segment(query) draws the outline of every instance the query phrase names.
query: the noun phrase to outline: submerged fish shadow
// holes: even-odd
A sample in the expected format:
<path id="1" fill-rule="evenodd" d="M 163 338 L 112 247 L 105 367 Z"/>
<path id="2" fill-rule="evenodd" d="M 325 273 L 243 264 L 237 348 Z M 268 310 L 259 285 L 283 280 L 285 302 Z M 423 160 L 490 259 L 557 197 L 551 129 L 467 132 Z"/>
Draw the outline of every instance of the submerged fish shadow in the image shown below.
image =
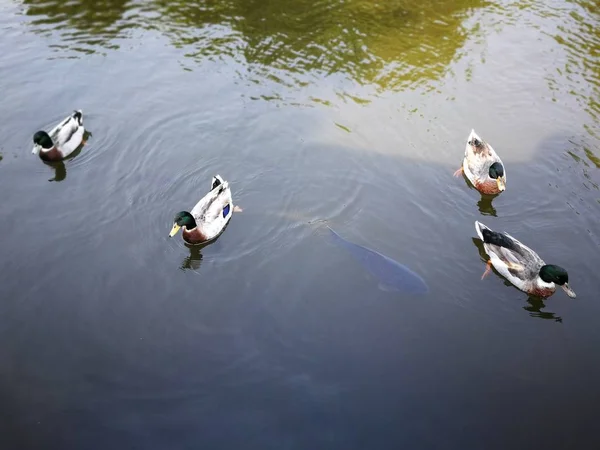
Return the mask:
<path id="1" fill-rule="evenodd" d="M 429 292 L 429 288 L 426 282 L 416 273 L 406 266 L 374 250 L 362 246 L 349 241 L 337 234 L 334 230 L 327 226 L 333 243 L 346 249 L 363 267 L 368 272 L 379 281 L 378 288 L 387 292 L 398 292 L 410 294 L 425 294 Z"/>

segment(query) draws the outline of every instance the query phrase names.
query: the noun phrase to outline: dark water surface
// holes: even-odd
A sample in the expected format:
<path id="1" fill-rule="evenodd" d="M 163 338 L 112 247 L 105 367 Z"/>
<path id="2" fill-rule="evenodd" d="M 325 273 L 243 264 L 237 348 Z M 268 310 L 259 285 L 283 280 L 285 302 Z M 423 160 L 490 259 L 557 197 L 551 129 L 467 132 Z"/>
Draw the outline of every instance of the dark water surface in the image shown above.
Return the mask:
<path id="1" fill-rule="evenodd" d="M 600 406 L 600 255 L 600 6 L 594 0 L 552 1 L 282 1 L 0 1 L 0 202 L 0 449 L 465 449 L 600 448 L 596 427 Z M 536 250 L 548 262 L 567 267 L 577 300 L 560 291 L 545 301 L 528 297 L 494 274 L 480 281 L 485 265 L 474 239 L 474 220 L 508 232 Z M 174 213 L 193 207 L 217 172 L 230 182 L 235 202 L 243 208 L 217 242 L 198 251 L 167 237 Z M 421 275 L 431 289 L 424 297 L 388 292 L 343 250 L 326 241 L 325 223 L 347 238 L 399 261 Z M 494 146 L 507 166 L 507 191 L 491 201 L 451 174 L 459 167 L 471 127 Z M 75 108 L 82 108 L 91 138 L 79 156 L 57 166 L 47 166 L 31 153 L 33 131 L 51 127 Z"/>

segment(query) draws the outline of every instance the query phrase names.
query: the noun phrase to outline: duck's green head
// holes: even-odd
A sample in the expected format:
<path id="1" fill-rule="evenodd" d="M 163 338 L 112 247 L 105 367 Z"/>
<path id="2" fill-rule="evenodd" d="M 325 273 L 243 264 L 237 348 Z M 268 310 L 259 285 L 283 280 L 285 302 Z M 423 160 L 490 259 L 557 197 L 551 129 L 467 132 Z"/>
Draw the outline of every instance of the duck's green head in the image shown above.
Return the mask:
<path id="1" fill-rule="evenodd" d="M 505 184 L 503 179 L 504 175 L 504 169 L 503 165 L 499 162 L 494 162 L 489 169 L 489 176 L 497 181 L 498 188 L 501 192 L 505 190 Z"/>
<path id="2" fill-rule="evenodd" d="M 539 275 L 542 280 L 547 283 L 553 283 L 562 287 L 569 297 L 573 298 L 577 297 L 575 293 L 568 285 L 569 277 L 567 271 L 563 268 L 559 266 L 555 265 L 544 265 L 540 270 Z"/>
<path id="3" fill-rule="evenodd" d="M 183 211 L 175 214 L 173 226 L 169 236 L 172 237 L 178 232 L 180 228 L 185 227 L 188 231 L 196 227 L 196 222 L 192 215 L 189 212 Z"/>
<path id="4" fill-rule="evenodd" d="M 52 149 L 54 147 L 54 143 L 48 134 L 44 131 L 39 131 L 34 134 L 33 138 L 34 146 L 34 152 L 42 148 L 46 150 Z"/>

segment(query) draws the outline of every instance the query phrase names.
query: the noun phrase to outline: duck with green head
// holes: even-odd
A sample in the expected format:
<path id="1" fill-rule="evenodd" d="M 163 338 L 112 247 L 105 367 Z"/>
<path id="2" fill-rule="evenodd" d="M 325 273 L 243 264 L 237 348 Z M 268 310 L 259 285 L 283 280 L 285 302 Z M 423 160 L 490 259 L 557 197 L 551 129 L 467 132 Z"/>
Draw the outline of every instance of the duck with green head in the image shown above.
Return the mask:
<path id="1" fill-rule="evenodd" d="M 190 212 L 186 211 L 182 211 L 176 214 L 173 221 L 173 225 L 169 236 L 174 237 L 180 229 L 181 230 L 184 241 L 190 244 L 202 244 L 216 239 L 222 232 L 231 219 L 233 212 L 241 212 L 242 209 L 233 205 L 231 193 L 228 182 L 223 180 L 218 174 L 212 179 L 210 192 L 199 201 Z"/>
<path id="2" fill-rule="evenodd" d="M 478 236 L 483 242 L 484 249 L 490 258 L 482 279 L 488 274 L 492 266 L 503 276 L 515 286 L 526 293 L 540 297 L 549 297 L 555 292 L 556 286 L 560 286 L 570 298 L 575 298 L 577 294 L 569 287 L 569 275 L 565 269 L 556 265 L 548 265 L 532 250 L 508 234 L 495 232 L 476 220 L 475 225 Z"/>
<path id="3" fill-rule="evenodd" d="M 480 193 L 494 195 L 503 192 L 506 188 L 506 172 L 503 163 L 490 144 L 484 141 L 472 130 L 467 140 L 462 167 L 455 172 L 454 176 L 459 176 L 463 173 L 471 183 Z"/>
<path id="4" fill-rule="evenodd" d="M 76 110 L 69 116 L 62 121 L 48 133 L 42 130 L 36 132 L 33 137 L 34 146 L 31 153 L 38 154 L 43 161 L 62 161 L 78 149 L 80 145 L 85 144 L 84 136 L 85 130 L 83 124 L 83 114 L 81 110 Z"/>

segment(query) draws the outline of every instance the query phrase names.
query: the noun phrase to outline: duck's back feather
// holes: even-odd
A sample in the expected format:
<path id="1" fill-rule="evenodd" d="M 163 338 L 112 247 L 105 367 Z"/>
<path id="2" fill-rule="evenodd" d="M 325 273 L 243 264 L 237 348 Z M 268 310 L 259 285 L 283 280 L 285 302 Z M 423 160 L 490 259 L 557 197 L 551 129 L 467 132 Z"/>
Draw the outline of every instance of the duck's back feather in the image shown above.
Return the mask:
<path id="1" fill-rule="evenodd" d="M 476 230 L 480 238 L 483 242 L 486 253 L 490 256 L 492 263 L 496 269 L 508 278 L 516 278 L 524 281 L 536 279 L 539 273 L 540 268 L 544 265 L 544 261 L 532 250 L 507 233 L 500 233 L 492 230 L 479 222 L 476 222 Z"/>
<path id="2" fill-rule="evenodd" d="M 491 183 L 491 190 L 494 190 L 496 186 L 496 181 L 489 176 L 489 169 L 492 164 L 496 162 L 503 164 L 500 158 L 495 151 L 492 146 L 483 140 L 472 130 L 467 140 L 463 164 L 463 169 L 467 177 L 476 187 L 482 183 Z M 506 169 L 503 177 L 506 181 Z"/>
<path id="3" fill-rule="evenodd" d="M 67 157 L 79 147 L 83 139 L 84 134 L 83 119 L 82 111 L 78 110 L 57 125 L 49 134 L 55 145 L 63 155 L 63 157 Z"/>
<path id="4" fill-rule="evenodd" d="M 216 186 L 196 204 L 190 213 L 196 221 L 197 227 L 201 228 L 203 234 L 207 236 L 207 239 L 213 239 L 220 234 L 231 218 L 233 210 L 231 191 L 227 182 L 220 179 L 220 183 Z"/>

